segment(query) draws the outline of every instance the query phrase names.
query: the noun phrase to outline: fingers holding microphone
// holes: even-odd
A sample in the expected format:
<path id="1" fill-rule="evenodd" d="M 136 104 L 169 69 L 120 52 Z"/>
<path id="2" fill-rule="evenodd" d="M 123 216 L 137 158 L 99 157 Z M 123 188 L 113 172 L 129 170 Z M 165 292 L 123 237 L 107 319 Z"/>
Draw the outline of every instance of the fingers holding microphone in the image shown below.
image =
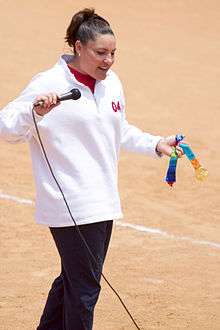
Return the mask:
<path id="1" fill-rule="evenodd" d="M 55 93 L 50 93 L 42 95 L 37 96 L 37 97 L 34 102 L 34 109 L 37 114 L 41 116 L 45 115 L 46 114 L 52 110 L 55 107 L 60 104 L 60 101 L 58 95 Z"/>

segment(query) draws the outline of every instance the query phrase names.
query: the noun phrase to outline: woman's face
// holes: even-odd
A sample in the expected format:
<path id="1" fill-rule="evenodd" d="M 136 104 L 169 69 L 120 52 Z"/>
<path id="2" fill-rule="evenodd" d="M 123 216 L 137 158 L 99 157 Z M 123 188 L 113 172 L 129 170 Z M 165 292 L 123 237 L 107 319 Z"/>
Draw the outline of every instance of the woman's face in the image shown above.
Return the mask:
<path id="1" fill-rule="evenodd" d="M 95 40 L 89 40 L 85 46 L 79 41 L 76 42 L 76 52 L 81 55 L 78 56 L 78 60 L 79 68 L 81 72 L 89 75 L 95 79 L 102 80 L 106 78 L 107 71 L 108 71 L 114 62 L 115 55 L 116 45 L 115 37 L 110 34 L 99 34 Z"/>

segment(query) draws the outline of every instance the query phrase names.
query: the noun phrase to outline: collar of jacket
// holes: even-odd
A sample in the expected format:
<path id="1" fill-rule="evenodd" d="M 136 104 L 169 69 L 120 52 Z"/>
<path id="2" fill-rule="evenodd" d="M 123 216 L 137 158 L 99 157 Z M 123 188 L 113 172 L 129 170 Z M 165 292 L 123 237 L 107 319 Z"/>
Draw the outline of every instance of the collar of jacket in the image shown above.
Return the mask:
<path id="1" fill-rule="evenodd" d="M 84 85 L 78 81 L 75 77 L 70 71 L 68 67 L 68 65 L 71 61 L 72 62 L 74 55 L 64 54 L 62 56 L 61 55 L 57 64 L 59 66 L 61 66 L 65 73 L 66 77 L 75 83 L 81 86 L 86 86 Z M 96 80 L 96 85 L 100 83 L 106 82 L 110 76 L 112 72 L 111 68 L 107 73 L 106 78 L 103 80 Z"/>

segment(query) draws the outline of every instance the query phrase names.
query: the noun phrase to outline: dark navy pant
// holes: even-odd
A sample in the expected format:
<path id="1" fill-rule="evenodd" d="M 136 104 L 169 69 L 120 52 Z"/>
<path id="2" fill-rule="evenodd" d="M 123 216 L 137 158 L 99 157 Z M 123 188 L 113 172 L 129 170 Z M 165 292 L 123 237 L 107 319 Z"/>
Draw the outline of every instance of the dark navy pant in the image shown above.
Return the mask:
<path id="1" fill-rule="evenodd" d="M 96 259 L 96 263 L 93 261 L 74 226 L 68 227 L 50 228 L 54 240 L 61 258 L 61 264 L 62 268 L 60 276 L 55 279 L 49 292 L 46 304 L 37 330 L 92 330 L 94 309 L 96 303 L 101 289 L 100 284 L 101 274 L 111 235 L 113 221 L 104 221 L 102 222 L 85 225 L 80 225 L 79 229 Z"/>

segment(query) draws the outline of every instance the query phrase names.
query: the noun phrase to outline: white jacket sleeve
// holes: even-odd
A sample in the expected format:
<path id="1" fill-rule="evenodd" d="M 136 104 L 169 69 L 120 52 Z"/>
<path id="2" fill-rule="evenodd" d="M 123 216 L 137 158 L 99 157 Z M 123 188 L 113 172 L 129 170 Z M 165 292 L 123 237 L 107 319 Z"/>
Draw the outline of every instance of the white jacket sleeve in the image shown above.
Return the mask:
<path id="1" fill-rule="evenodd" d="M 162 137 L 160 136 L 151 135 L 151 134 L 144 132 L 138 128 L 128 123 L 126 119 L 125 108 L 125 101 L 123 91 L 121 93 L 122 112 L 121 135 L 121 146 L 124 150 L 132 152 L 145 154 L 151 156 L 159 156 L 161 155 L 156 152 L 156 148 L 157 144 Z"/>
<path id="2" fill-rule="evenodd" d="M 12 143 L 25 142 L 31 138 L 32 134 L 32 129 L 34 126 L 32 115 L 32 111 L 33 103 L 37 95 L 41 94 L 46 88 L 43 83 L 44 79 L 41 84 L 41 73 L 40 75 L 35 76 L 30 83 L 20 95 L 15 100 L 11 102 L 5 107 L 0 111 L 0 137 L 4 140 Z M 43 118 L 35 113 L 35 117 L 38 122 Z"/>

